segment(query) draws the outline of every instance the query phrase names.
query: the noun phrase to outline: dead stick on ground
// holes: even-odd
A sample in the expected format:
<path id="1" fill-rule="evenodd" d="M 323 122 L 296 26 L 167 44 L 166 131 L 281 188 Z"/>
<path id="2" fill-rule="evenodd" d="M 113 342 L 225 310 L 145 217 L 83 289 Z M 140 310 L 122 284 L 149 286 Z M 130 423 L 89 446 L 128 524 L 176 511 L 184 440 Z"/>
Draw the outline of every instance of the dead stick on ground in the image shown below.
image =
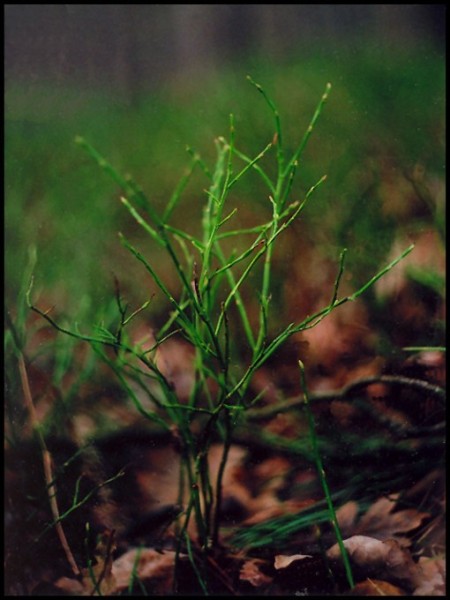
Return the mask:
<path id="1" fill-rule="evenodd" d="M 430 394 L 440 399 L 444 405 L 446 393 L 444 389 L 426 381 L 398 376 L 381 375 L 364 378 L 354 381 L 343 388 L 339 390 L 333 390 L 314 394 L 313 392 L 310 397 L 311 403 L 324 402 L 329 402 L 335 400 L 347 400 L 350 393 L 365 388 L 370 385 L 376 383 L 382 383 L 407 387 Z M 269 418 L 279 413 L 290 411 L 291 409 L 303 406 L 303 401 L 302 396 L 296 396 L 285 401 L 259 409 L 249 409 L 246 414 L 248 418 L 253 420 Z"/>
<path id="2" fill-rule="evenodd" d="M 37 416 L 32 399 L 28 376 L 23 355 L 19 354 L 19 366 L 20 376 L 26 404 L 29 411 L 32 426 L 37 434 L 41 448 L 45 478 L 52 515 L 54 519 L 56 531 L 69 563 L 75 575 L 81 574 L 73 555 L 64 532 L 60 519 L 60 515 L 56 495 L 56 487 L 54 482 L 51 455 L 46 446 L 44 438 L 40 430 Z"/>

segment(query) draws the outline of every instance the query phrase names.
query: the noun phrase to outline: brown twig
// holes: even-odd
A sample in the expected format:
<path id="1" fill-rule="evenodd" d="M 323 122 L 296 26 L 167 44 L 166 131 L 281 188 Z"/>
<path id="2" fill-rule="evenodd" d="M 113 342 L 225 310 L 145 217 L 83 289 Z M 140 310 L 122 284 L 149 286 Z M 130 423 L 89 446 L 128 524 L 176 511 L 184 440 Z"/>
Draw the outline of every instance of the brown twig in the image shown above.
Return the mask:
<path id="1" fill-rule="evenodd" d="M 81 573 L 70 548 L 61 523 L 59 509 L 57 501 L 52 465 L 52 460 L 51 455 L 47 448 L 45 441 L 39 426 L 39 423 L 33 402 L 24 358 L 21 352 L 18 359 L 19 361 L 19 371 L 26 405 L 28 409 L 32 426 L 37 435 L 41 449 L 45 479 L 51 510 L 55 523 L 55 529 L 68 561 L 75 575 L 80 575 Z"/>
<path id="2" fill-rule="evenodd" d="M 441 399 L 444 405 L 446 394 L 445 390 L 438 386 L 422 380 L 403 377 L 404 376 L 394 376 L 380 375 L 360 379 L 351 383 L 339 390 L 332 390 L 325 392 L 314 393 L 310 394 L 310 403 L 329 402 L 336 400 L 348 400 L 351 393 L 375 383 L 382 383 L 400 385 L 421 391 L 432 395 Z M 278 403 L 259 409 L 250 409 L 246 412 L 246 416 L 253 420 L 260 420 L 272 417 L 280 413 L 287 412 L 293 409 L 304 405 L 303 396 L 297 396 L 282 402 Z"/>

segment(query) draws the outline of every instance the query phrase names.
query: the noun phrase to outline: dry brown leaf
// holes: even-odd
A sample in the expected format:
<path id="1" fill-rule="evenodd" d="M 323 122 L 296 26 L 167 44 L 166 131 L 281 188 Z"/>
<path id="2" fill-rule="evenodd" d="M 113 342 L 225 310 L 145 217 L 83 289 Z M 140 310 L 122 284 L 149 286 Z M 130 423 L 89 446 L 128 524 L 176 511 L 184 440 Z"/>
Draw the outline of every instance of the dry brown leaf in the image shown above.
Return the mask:
<path id="1" fill-rule="evenodd" d="M 350 382 L 360 378 L 379 374 L 383 361 L 376 355 L 375 348 L 376 336 L 368 321 L 367 310 L 362 303 L 358 304 L 344 305 L 341 311 L 334 311 L 318 326 L 302 332 L 302 337 L 310 343 L 308 361 L 310 371 L 309 382 L 310 389 L 316 392 L 342 388 Z M 350 406 L 341 406 L 334 404 L 336 418 L 342 418 L 345 424 L 354 409 Z M 324 297 L 319 303 L 325 301 Z"/>
<path id="2" fill-rule="evenodd" d="M 265 426 L 265 430 L 269 433 L 289 439 L 297 439 L 299 435 L 299 420 L 296 414 L 289 413 L 277 413 Z"/>
<path id="3" fill-rule="evenodd" d="M 445 320 L 446 302 L 440 301 L 431 303 L 426 300 L 426 296 L 409 275 L 415 272 L 428 272 L 437 274 L 441 277 L 445 277 L 445 247 L 439 234 L 436 230 L 430 229 L 399 234 L 393 244 L 389 256 L 397 256 L 398 248 L 404 248 L 413 241 L 415 246 L 414 251 L 402 260 L 397 269 L 392 269 L 383 277 L 378 280 L 374 287 L 375 294 L 384 301 L 385 311 L 389 311 L 392 322 L 398 325 L 392 331 L 392 343 L 399 346 L 410 345 L 411 340 L 415 339 L 418 332 L 426 330 L 435 319 Z"/>
<path id="4" fill-rule="evenodd" d="M 86 590 L 86 589 L 82 582 L 77 580 L 66 577 L 62 577 L 56 581 L 55 586 L 57 588 L 66 594 L 66 595 L 83 596 L 91 595 L 91 592 Z"/>
<path id="5" fill-rule="evenodd" d="M 396 505 L 395 501 L 389 498 L 381 498 L 372 505 L 359 521 L 353 532 L 354 535 L 363 535 L 375 538 L 383 541 L 392 538 L 396 539 L 405 547 L 409 546 L 411 542 L 405 537 L 398 534 L 404 534 L 417 528 L 428 515 L 420 512 L 413 508 L 392 512 Z M 396 500 L 397 496 L 393 498 Z"/>
<path id="6" fill-rule="evenodd" d="M 188 399 L 194 384 L 194 369 L 193 365 L 194 359 L 194 354 L 192 346 L 180 340 L 168 339 L 163 344 L 159 345 L 156 351 L 155 361 L 159 369 L 175 388 L 178 398 L 184 401 Z"/>
<path id="7" fill-rule="evenodd" d="M 446 567 L 444 558 L 440 558 L 420 557 L 418 564 L 419 568 L 417 580 L 418 584 L 413 593 L 416 596 L 446 596 Z"/>
<path id="8" fill-rule="evenodd" d="M 144 548 L 143 550 L 135 549 L 130 550 L 118 558 L 113 564 L 112 569 L 116 582 L 115 592 L 117 593 L 127 589 L 133 576 L 137 576 L 140 580 L 153 579 L 156 587 L 152 588 L 154 593 L 163 594 L 170 594 L 172 589 L 173 581 L 173 571 L 175 560 L 175 552 L 171 551 L 165 551 L 160 553 L 153 549 Z"/>
<path id="9" fill-rule="evenodd" d="M 312 558 L 312 555 L 305 555 L 298 554 L 290 556 L 284 555 L 276 555 L 275 558 L 274 567 L 278 570 L 287 568 L 290 564 L 296 561 L 305 559 L 306 558 Z"/>
<path id="10" fill-rule="evenodd" d="M 348 594 L 352 596 L 402 596 L 406 595 L 405 591 L 398 587 L 384 581 L 369 578 L 356 584 Z"/>
<path id="11" fill-rule="evenodd" d="M 65 577 L 60 578 L 55 585 L 59 589 L 71 595 L 89 596 L 94 595 L 104 596 L 110 595 L 116 591 L 116 581 L 113 572 L 113 561 L 112 557 L 115 547 L 113 537 L 113 532 L 108 531 L 101 536 L 98 543 L 95 554 L 96 563 L 89 569 L 82 569 L 82 581 L 75 580 Z"/>
<path id="12" fill-rule="evenodd" d="M 135 470 L 135 479 L 142 494 L 142 498 L 145 499 L 146 509 L 149 510 L 162 505 L 171 504 L 176 504 L 179 492 L 178 485 L 178 481 L 180 466 L 179 456 L 173 447 L 169 446 L 163 446 L 149 449 L 146 453 L 145 458 L 139 465 L 139 469 Z"/>
<path id="13" fill-rule="evenodd" d="M 283 507 L 279 501 L 274 500 L 270 498 L 267 498 L 268 504 L 266 507 L 262 506 L 260 508 L 260 502 L 258 507 L 255 508 L 255 512 L 249 517 L 244 520 L 242 524 L 246 526 L 254 525 L 279 516 L 285 514 Z"/>
<path id="14" fill-rule="evenodd" d="M 224 494 L 223 500 L 232 499 L 239 502 L 249 515 L 242 523 L 246 525 L 252 525 L 290 512 L 295 513 L 304 506 L 304 502 L 294 501 L 281 501 L 278 496 L 278 492 L 284 483 L 284 479 L 290 468 L 290 463 L 282 457 L 274 457 L 264 461 L 250 472 L 243 464 L 247 454 L 247 449 L 233 444 L 230 449 L 222 483 Z M 211 473 L 211 480 L 216 480 L 223 451 L 223 445 L 215 444 L 209 450 L 208 457 Z"/>
<path id="15" fill-rule="evenodd" d="M 369 576 L 374 576 L 391 581 L 404 583 L 414 589 L 418 582 L 419 568 L 412 558 L 408 550 L 401 547 L 397 541 L 392 539 L 382 541 L 368 536 L 356 535 L 343 541 L 352 564 L 360 568 Z M 328 559 L 337 560 L 341 555 L 339 545 L 335 544 L 327 552 Z"/>
<path id="16" fill-rule="evenodd" d="M 398 256 L 407 245 L 413 241 L 415 245 L 414 252 L 404 258 L 398 266 L 398 268 L 392 269 L 376 282 L 375 286 L 375 291 L 378 296 L 383 298 L 390 297 L 398 298 L 401 293 L 408 285 L 409 281 L 407 276 L 408 268 L 414 267 L 445 274 L 445 251 L 439 233 L 435 230 L 432 229 L 418 232 L 413 235 L 404 236 L 403 234 L 399 234 L 392 247 L 390 253 L 390 257 Z"/>
<path id="17" fill-rule="evenodd" d="M 273 582 L 273 578 L 265 574 L 260 570 L 260 566 L 268 563 L 261 559 L 251 559 L 244 562 L 240 570 L 240 580 L 249 582 L 252 586 L 256 587 L 260 587 L 268 585 Z"/>
<path id="18" fill-rule="evenodd" d="M 228 458 L 223 476 L 222 484 L 223 492 L 223 503 L 228 499 L 236 501 L 242 505 L 246 510 L 250 510 L 250 506 L 253 501 L 252 495 L 248 485 L 248 477 L 243 467 L 244 460 L 247 454 L 247 449 L 237 445 L 232 445 L 229 450 Z M 223 445 L 219 444 L 213 444 L 208 453 L 208 459 L 210 470 L 210 475 L 212 482 L 217 481 L 217 477 L 219 470 L 223 454 Z"/>
<path id="19" fill-rule="evenodd" d="M 353 533 L 353 529 L 357 516 L 359 508 L 357 502 L 353 501 L 348 501 L 336 511 L 336 517 L 340 528 L 343 535 Z"/>
<path id="20" fill-rule="evenodd" d="M 292 464 L 287 458 L 280 456 L 274 456 L 267 459 L 254 467 L 252 475 L 253 476 L 264 482 L 264 490 L 269 490 L 276 493 L 284 483 L 284 478 L 292 468 Z"/>
<path id="21" fill-rule="evenodd" d="M 397 540 L 389 539 L 383 542 L 388 549 L 386 563 L 386 568 L 396 579 L 410 582 L 414 587 L 417 583 L 417 579 L 419 572 L 418 565 L 413 559 L 409 550 L 402 547 Z"/>
<path id="22" fill-rule="evenodd" d="M 344 546 L 350 558 L 355 564 L 361 567 L 369 566 L 376 568 L 383 565 L 386 560 L 387 548 L 382 541 L 367 536 L 355 535 L 343 541 Z M 332 560 L 341 558 L 341 553 L 339 543 L 335 543 L 327 552 L 328 558 Z"/>
<path id="23" fill-rule="evenodd" d="M 306 507 L 314 503 L 314 501 L 299 501 L 293 500 L 281 501 L 272 494 L 268 493 L 262 495 L 258 498 L 251 501 L 250 508 L 255 512 L 241 523 L 246 526 L 257 524 L 276 517 L 288 514 L 294 515 Z"/>

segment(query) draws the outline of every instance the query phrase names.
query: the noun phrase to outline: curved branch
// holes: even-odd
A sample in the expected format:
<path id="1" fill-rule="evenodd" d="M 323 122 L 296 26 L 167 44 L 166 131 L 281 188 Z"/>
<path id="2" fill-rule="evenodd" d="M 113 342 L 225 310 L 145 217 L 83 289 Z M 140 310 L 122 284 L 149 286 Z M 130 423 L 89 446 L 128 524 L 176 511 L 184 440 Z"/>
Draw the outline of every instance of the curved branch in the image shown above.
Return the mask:
<path id="1" fill-rule="evenodd" d="M 393 375 L 382 375 L 363 378 L 350 383 L 341 389 L 315 393 L 310 394 L 310 403 L 329 402 L 336 400 L 351 401 L 350 395 L 375 383 L 383 383 L 391 385 L 398 385 L 432 395 L 441 401 L 444 407 L 446 395 L 446 390 L 438 386 L 422 380 Z M 249 409 L 246 414 L 247 418 L 254 420 L 261 420 L 273 417 L 277 414 L 289 411 L 304 405 L 304 400 L 303 395 L 301 395 L 276 404 L 265 407 L 261 409 Z M 410 435 L 414 434 L 421 435 L 443 431 L 443 424 L 439 424 L 431 427 L 401 427 L 401 435 Z M 362 407 L 359 403 L 358 406 L 364 410 L 369 411 L 375 416 L 373 411 L 369 405 Z M 396 424 L 390 423 L 388 426 L 392 425 L 391 429 L 395 429 L 400 431 Z"/>

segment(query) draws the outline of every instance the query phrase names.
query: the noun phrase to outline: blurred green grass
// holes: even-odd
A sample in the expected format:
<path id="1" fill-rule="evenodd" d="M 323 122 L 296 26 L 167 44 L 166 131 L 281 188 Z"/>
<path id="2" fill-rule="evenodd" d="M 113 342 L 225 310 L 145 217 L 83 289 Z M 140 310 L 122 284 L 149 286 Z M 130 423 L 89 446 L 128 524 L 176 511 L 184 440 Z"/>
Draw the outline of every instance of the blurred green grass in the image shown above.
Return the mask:
<path id="1" fill-rule="evenodd" d="M 23 84 L 9 82 L 6 89 L 5 134 L 6 251 L 5 255 L 6 303 L 11 308 L 16 304 L 30 246 L 37 246 L 36 285 L 65 312 L 86 319 L 113 295 L 113 271 L 129 296 L 142 303 L 153 291 L 140 268 L 118 243 L 117 232 L 122 231 L 133 240 L 142 243 L 142 235 L 119 202 L 120 190 L 74 142 L 75 135 L 82 135 L 122 173 L 131 174 L 158 208 L 163 208 L 188 163 L 187 144 L 199 152 L 210 166 L 215 162 L 214 137 L 228 135 L 229 113 L 235 114 L 236 146 L 253 157 L 274 137 L 273 119 L 262 99 L 244 77 L 248 73 L 263 85 L 279 106 L 287 147 L 292 150 L 301 138 L 328 80 L 333 84 L 330 98 L 303 156 L 291 198 L 297 199 L 326 172 L 329 180 L 302 216 L 310 239 L 337 258 L 340 247 L 349 245 L 348 268 L 361 280 L 384 260 L 397 228 L 435 224 L 436 211 L 396 205 L 387 210 L 377 192 L 384 178 L 401 179 L 419 164 L 429 181 L 444 180 L 444 133 L 445 75 L 443 59 L 431 53 L 384 55 L 370 48 L 346 61 L 335 61 L 324 55 L 273 66 L 257 60 L 215 74 L 200 82 L 171 82 L 155 93 L 143 96 L 135 107 L 110 93 L 42 83 L 28 88 Z M 237 190 L 236 205 L 250 220 L 253 211 L 269 210 L 269 202 L 255 174 L 249 174 Z M 173 220 L 198 222 L 206 183 L 199 172 L 190 182 Z M 145 240 L 150 256 L 154 248 Z M 269 170 L 272 157 L 265 158 Z M 154 254 L 157 264 L 164 259 Z"/>

